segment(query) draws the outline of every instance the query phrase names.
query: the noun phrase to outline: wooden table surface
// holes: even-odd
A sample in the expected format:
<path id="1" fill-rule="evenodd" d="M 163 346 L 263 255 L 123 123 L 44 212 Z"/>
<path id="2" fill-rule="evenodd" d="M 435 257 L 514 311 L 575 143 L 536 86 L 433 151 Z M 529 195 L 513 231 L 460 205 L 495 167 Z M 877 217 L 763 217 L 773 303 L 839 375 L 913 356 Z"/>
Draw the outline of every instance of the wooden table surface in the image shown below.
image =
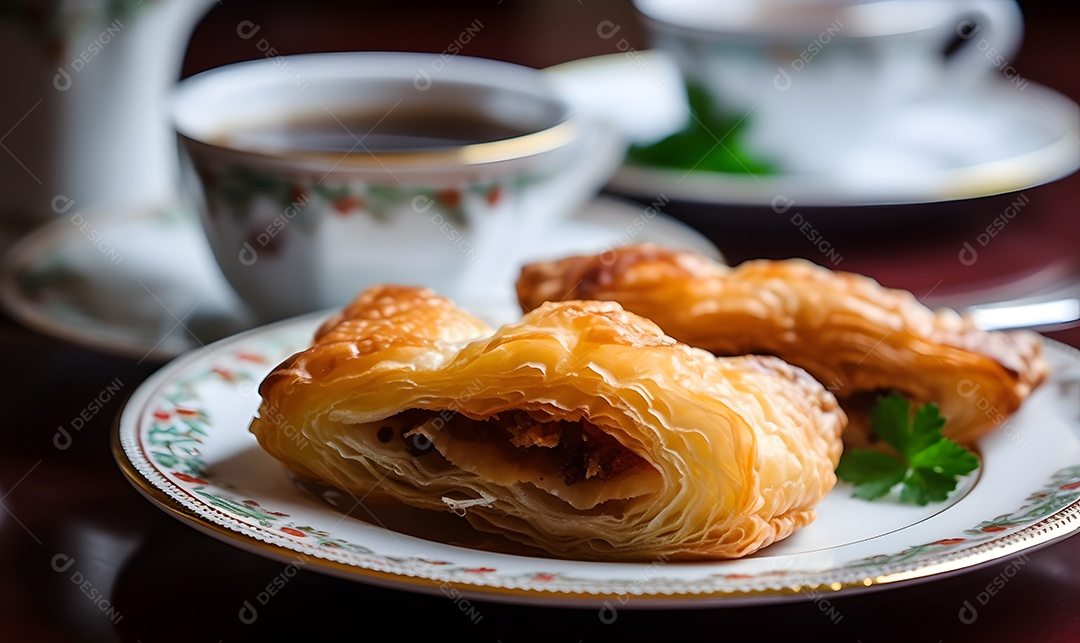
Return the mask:
<path id="1" fill-rule="evenodd" d="M 961 641 L 1080 641 L 1080 537 L 1036 551 L 972 624 L 960 620 L 960 609 L 994 583 L 1008 563 L 992 564 L 967 573 L 834 600 L 830 603 L 844 617 L 836 623 L 811 602 L 734 609 L 623 611 L 609 624 L 597 611 L 476 603 L 478 622 L 448 598 L 382 589 L 301 570 L 250 625 L 238 618 L 241 607 L 282 571 L 282 565 L 217 541 L 175 520 L 142 498 L 121 475 L 109 450 L 109 437 L 122 395 L 106 403 L 61 451 L 54 444 L 53 435 L 86 408 L 86 401 L 117 379 L 128 393 L 161 365 L 106 354 L 41 335 L 7 318 L 0 319 L 0 347 L 7 357 L 0 406 L 0 640 L 162 641 L 321 640 L 339 632 L 352 639 L 432 637 L 486 641 L 698 640 Z M 183 74 L 262 55 L 235 33 L 240 21 L 251 20 L 280 53 L 338 50 L 443 50 L 471 23 L 484 25 L 463 52 L 541 67 L 582 57 L 616 52 L 613 42 L 597 37 L 596 25 L 612 20 L 635 49 L 648 47 L 643 31 L 627 2 L 585 0 L 473 2 L 274 2 L 225 2 L 211 11 L 193 35 Z M 845 267 L 944 302 L 990 285 L 1016 292 L 1056 282 L 1076 271 L 1080 246 L 1080 176 L 1024 191 L 1030 202 L 974 266 L 956 259 L 963 242 L 977 236 L 1017 195 L 982 199 L 961 205 L 927 205 L 866 214 L 881 220 L 829 232 L 845 254 Z M 1080 99 L 1077 9 L 1034 5 L 1026 7 L 1027 37 L 1014 65 L 1024 77 Z M 796 230 L 740 224 L 731 211 L 673 207 L 672 211 L 704 231 L 733 261 L 758 256 L 813 256 L 815 251 Z M 76 559 L 85 585 L 56 570 L 58 555 Z M 1080 328 L 1050 333 L 1057 340 L 1080 347 Z M 110 620 L 101 607 L 103 599 L 123 618 Z M 813 212 L 827 228 L 830 212 Z"/>

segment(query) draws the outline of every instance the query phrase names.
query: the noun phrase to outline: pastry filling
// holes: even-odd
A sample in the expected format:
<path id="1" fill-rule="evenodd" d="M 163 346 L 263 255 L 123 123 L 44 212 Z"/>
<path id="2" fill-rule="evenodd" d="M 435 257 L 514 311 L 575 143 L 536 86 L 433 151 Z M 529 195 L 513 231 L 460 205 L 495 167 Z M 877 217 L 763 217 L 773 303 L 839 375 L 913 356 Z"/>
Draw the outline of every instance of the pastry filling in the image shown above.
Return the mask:
<path id="1" fill-rule="evenodd" d="M 506 484 L 529 482 L 580 508 L 587 508 L 610 499 L 635 497 L 658 489 L 661 484 L 660 474 L 648 461 L 587 420 L 574 421 L 553 419 L 540 420 L 524 411 L 501 413 L 485 419 L 475 419 L 453 412 L 416 412 L 410 423 L 412 427 L 402 433 L 410 452 L 421 458 L 426 451 L 417 447 L 427 441 L 451 463 L 491 481 Z"/>

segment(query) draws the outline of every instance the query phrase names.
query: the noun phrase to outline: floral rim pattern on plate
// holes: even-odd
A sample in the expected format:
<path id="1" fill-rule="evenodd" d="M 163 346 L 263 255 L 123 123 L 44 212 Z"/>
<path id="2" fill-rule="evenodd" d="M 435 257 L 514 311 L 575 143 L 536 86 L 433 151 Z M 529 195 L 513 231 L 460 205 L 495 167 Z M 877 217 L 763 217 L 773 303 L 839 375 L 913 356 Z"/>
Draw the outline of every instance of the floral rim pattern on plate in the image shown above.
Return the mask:
<path id="1" fill-rule="evenodd" d="M 238 540 L 244 548 L 282 560 L 301 559 L 330 574 L 429 591 L 452 587 L 486 598 L 526 601 L 537 597 L 669 601 L 673 598 L 709 598 L 722 604 L 728 598 L 793 599 L 826 591 L 859 590 L 963 569 L 1015 555 L 1073 533 L 1080 525 L 1080 461 L 1047 471 L 1043 483 L 1018 504 L 936 538 L 818 568 L 800 568 L 797 554 L 785 566 L 771 565 L 752 570 L 734 569 L 725 561 L 704 566 L 679 565 L 660 560 L 639 564 L 615 565 L 512 556 L 431 543 L 400 553 L 398 539 L 338 534 L 335 529 L 311 524 L 310 512 L 289 510 L 293 499 L 276 506 L 273 498 L 253 497 L 227 480 L 219 480 L 203 455 L 206 447 L 219 431 L 247 433 L 247 427 L 215 423 L 216 409 L 228 404 L 206 390 L 228 391 L 257 400 L 256 388 L 265 373 L 284 357 L 304 347 L 317 320 L 310 317 L 250 332 L 212 347 L 208 352 L 175 362 L 143 385 L 121 417 L 114 447 L 119 462 L 136 487 L 158 504 L 224 541 Z M 1052 359 L 1080 364 L 1080 353 L 1062 345 L 1048 344 Z M 1067 395 L 1072 382 L 1056 384 Z M 294 490 L 313 504 L 320 501 Z M 611 574 L 595 572 L 599 569 L 618 570 Z M 376 532 L 388 531 L 363 523 Z M 433 546 L 439 555 L 426 553 Z"/>

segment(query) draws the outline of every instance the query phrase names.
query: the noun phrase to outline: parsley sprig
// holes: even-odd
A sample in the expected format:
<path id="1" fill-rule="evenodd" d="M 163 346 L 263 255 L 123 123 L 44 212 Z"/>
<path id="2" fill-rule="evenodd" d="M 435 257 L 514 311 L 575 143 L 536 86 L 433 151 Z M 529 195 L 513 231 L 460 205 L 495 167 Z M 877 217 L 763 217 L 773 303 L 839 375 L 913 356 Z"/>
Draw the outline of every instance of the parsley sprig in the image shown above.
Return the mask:
<path id="1" fill-rule="evenodd" d="M 919 406 L 912 415 L 908 401 L 894 393 L 879 399 L 871 413 L 871 429 L 885 442 L 894 448 L 900 457 L 872 450 L 854 449 L 844 453 L 836 470 L 838 477 L 854 484 L 854 497 L 871 500 L 886 496 L 898 483 L 903 485 L 900 495 L 901 502 L 912 503 L 923 506 L 931 502 L 943 502 L 956 487 L 958 478 L 975 470 L 980 462 L 974 453 L 942 435 L 945 418 L 941 416 L 936 402 Z"/>

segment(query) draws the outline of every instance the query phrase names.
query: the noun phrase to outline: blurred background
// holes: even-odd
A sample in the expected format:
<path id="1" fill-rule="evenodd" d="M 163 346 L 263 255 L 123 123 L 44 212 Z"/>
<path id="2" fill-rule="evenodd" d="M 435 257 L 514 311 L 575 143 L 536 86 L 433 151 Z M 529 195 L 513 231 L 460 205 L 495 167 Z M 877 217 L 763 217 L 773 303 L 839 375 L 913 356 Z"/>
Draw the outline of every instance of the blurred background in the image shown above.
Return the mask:
<path id="1" fill-rule="evenodd" d="M 623 27 L 619 34 L 640 50 L 648 46 L 646 33 L 629 0 L 461 0 L 451 3 L 428 0 L 375 0 L 359 3 L 342 0 L 309 0 L 301 6 L 287 0 L 229 0 L 212 8 L 194 31 L 182 71 L 185 76 L 222 64 L 260 57 L 251 44 L 236 37 L 236 24 L 249 19 L 264 27 L 261 34 L 283 54 L 348 50 L 398 50 L 440 52 L 476 19 L 491 31 L 467 43 L 467 55 L 498 58 L 536 67 L 545 67 L 589 56 L 617 53 L 616 43 L 597 37 L 596 25 L 608 19 Z M 1032 59 L 1031 47 L 1023 47 L 1014 64 L 1027 77 L 1040 84 L 1058 80 L 1054 72 L 1071 67 L 1080 57 L 1073 37 L 1080 8 L 1072 3 L 1020 1 L 1028 26 L 1025 41 L 1038 43 L 1037 58 Z M 1074 74 L 1073 87 L 1056 87 L 1072 96 L 1080 84 Z"/>
<path id="2" fill-rule="evenodd" d="M 460 48 L 462 54 L 501 59 L 540 68 L 586 57 L 620 53 L 620 47 L 646 51 L 651 45 L 644 24 L 629 0 L 495 0 L 446 3 L 431 0 L 352 2 L 336 0 L 311 0 L 301 5 L 283 0 L 233 0 L 211 9 L 195 30 L 182 67 L 185 76 L 223 64 L 265 56 L 252 41 L 237 37 L 237 25 L 246 19 L 262 27 L 259 33 L 279 54 L 347 50 L 400 50 L 440 52 L 453 45 L 468 26 L 479 20 L 484 28 Z M 1031 203 L 1000 238 L 980 251 L 980 261 L 957 271 L 958 246 L 965 240 L 974 239 L 1018 197 L 1017 193 L 943 203 L 859 208 L 802 209 L 802 215 L 844 255 L 842 268 L 873 275 L 889 285 L 910 289 L 930 303 L 972 304 L 984 296 L 1011 297 L 1054 286 L 1080 268 L 1080 220 L 1074 195 L 1080 194 L 1080 177 L 1074 176 L 1026 191 Z M 1011 64 L 1024 79 L 1047 86 L 1074 100 L 1080 99 L 1080 51 L 1075 42 L 1080 23 L 1080 6 L 1027 0 L 1020 3 L 1024 16 L 1024 42 Z M 804 256 L 821 262 L 821 254 L 794 225 L 758 226 L 768 208 L 675 203 L 664 210 L 704 231 L 732 263 L 755 257 Z M 596 26 L 606 20 L 619 27 L 618 38 L 599 37 Z"/>
<path id="3" fill-rule="evenodd" d="M 246 19 L 263 27 L 258 36 L 266 38 L 282 54 L 330 51 L 404 51 L 443 52 L 473 21 L 481 21 L 484 30 L 463 46 L 461 53 L 472 56 L 495 58 L 541 68 L 580 58 L 616 52 L 615 43 L 597 37 L 596 25 L 603 20 L 618 21 L 623 28 L 619 34 L 640 49 L 645 43 L 645 31 L 628 0 L 462 0 L 449 3 L 435 0 L 371 1 L 360 3 L 343 0 L 318 0 L 301 4 L 284 0 L 230 0 L 212 8 L 194 31 L 183 68 L 184 76 L 222 64 L 261 57 L 251 42 L 237 38 L 236 25 Z"/>

